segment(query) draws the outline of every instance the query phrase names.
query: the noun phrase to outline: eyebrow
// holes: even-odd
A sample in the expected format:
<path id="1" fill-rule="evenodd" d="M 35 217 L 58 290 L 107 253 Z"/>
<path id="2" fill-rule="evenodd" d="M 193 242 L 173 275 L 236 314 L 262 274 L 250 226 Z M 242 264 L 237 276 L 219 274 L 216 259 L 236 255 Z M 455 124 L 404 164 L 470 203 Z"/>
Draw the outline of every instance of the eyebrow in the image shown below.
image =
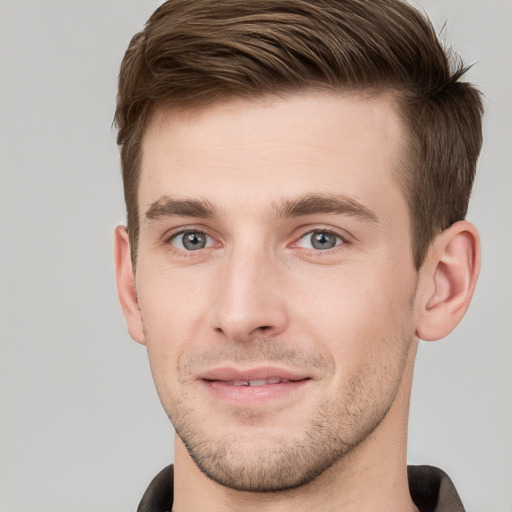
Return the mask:
<path id="1" fill-rule="evenodd" d="M 273 209 L 275 214 L 278 218 L 295 217 L 319 214 L 340 214 L 357 217 L 363 220 L 378 224 L 378 219 L 376 213 L 357 201 L 351 198 L 336 194 L 308 194 L 295 199 L 282 201 L 274 205 Z"/>
<path id="2" fill-rule="evenodd" d="M 215 217 L 215 212 L 212 206 L 206 201 L 194 199 L 177 200 L 167 196 L 164 196 L 155 201 L 148 209 L 145 214 L 145 218 L 148 220 L 155 220 L 166 217 L 178 216 L 207 218 Z"/>
<path id="3" fill-rule="evenodd" d="M 305 216 L 317 214 L 341 214 L 356 217 L 369 222 L 378 223 L 377 214 L 354 199 L 335 194 L 307 194 L 295 199 L 284 199 L 272 204 L 272 217 L 278 219 Z M 150 205 L 145 214 L 146 220 L 156 220 L 167 217 L 178 216 L 204 218 L 213 218 L 217 215 L 215 209 L 208 201 L 197 199 L 177 199 L 167 196 L 163 196 Z"/>

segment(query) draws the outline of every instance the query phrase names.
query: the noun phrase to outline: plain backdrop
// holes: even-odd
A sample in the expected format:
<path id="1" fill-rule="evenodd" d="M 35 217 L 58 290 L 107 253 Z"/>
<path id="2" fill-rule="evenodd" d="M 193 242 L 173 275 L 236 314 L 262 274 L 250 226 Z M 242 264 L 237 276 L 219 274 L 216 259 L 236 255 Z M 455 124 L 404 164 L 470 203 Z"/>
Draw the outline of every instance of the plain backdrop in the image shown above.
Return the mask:
<path id="1" fill-rule="evenodd" d="M 172 460 L 172 430 L 153 389 L 144 348 L 129 340 L 116 296 L 112 258 L 112 230 L 125 217 L 116 144 L 112 125 L 118 68 L 127 43 L 159 3 L 154 0 L 0 0 L 0 260 L 1 264 L 0 341 L 0 512 L 133 512 L 150 478 Z M 480 229 L 483 247 L 483 266 L 474 301 L 459 328 L 444 341 L 421 344 L 415 377 L 410 424 L 409 461 L 439 465 L 453 477 L 468 511 L 512 512 L 512 164 L 511 95 L 512 5 L 511 0 L 426 0 L 414 3 L 428 12 L 439 30 L 447 20 L 443 38 L 475 67 L 466 75 L 486 93 L 485 141 L 469 217 Z"/>

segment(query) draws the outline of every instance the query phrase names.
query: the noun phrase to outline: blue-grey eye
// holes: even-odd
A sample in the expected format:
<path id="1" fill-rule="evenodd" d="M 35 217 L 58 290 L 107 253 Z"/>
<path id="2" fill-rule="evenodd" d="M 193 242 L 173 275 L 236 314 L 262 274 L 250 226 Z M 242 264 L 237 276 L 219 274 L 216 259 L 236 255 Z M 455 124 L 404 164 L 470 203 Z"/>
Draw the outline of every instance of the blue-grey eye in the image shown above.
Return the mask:
<path id="1" fill-rule="evenodd" d="M 213 240 L 208 235 L 203 232 L 197 231 L 191 231 L 189 232 L 181 233 L 177 235 L 173 238 L 171 242 L 173 246 L 181 250 L 188 251 L 193 251 L 202 249 L 213 245 Z"/>
<path id="2" fill-rule="evenodd" d="M 299 240 L 298 245 L 305 248 L 319 250 L 328 250 L 333 248 L 343 243 L 343 239 L 338 235 L 332 232 L 326 231 L 314 231 L 306 234 Z"/>

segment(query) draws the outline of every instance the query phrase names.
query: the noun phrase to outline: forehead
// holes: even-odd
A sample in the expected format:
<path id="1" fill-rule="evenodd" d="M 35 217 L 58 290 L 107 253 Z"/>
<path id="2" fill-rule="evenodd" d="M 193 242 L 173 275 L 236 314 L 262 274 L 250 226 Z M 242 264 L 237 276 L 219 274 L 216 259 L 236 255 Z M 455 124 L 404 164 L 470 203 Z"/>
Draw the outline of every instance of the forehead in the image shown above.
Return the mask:
<path id="1" fill-rule="evenodd" d="M 357 200 L 383 199 L 383 187 L 398 191 L 396 177 L 402 164 L 404 151 L 404 130 L 391 94 L 368 96 L 340 93 L 305 93 L 284 97 L 264 97 L 252 100 L 233 100 L 198 109 L 157 112 L 144 136 L 143 145 L 139 202 L 141 214 L 161 195 L 204 198 L 214 203 L 237 199 L 247 207 L 256 207 L 280 200 L 283 195 L 296 196 L 306 193 L 339 193 Z"/>

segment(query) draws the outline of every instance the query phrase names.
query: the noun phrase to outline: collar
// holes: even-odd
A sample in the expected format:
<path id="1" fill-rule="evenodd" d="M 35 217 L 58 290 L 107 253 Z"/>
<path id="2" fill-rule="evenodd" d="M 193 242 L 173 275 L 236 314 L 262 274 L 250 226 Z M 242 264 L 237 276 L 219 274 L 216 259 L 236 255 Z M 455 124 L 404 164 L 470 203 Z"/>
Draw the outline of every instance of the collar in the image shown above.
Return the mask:
<path id="1" fill-rule="evenodd" d="M 465 512 L 458 494 L 451 480 L 445 472 L 435 467 L 423 465 L 425 466 L 408 466 L 408 475 L 409 487 L 412 499 L 421 512 Z M 152 480 L 139 505 L 136 512 L 170 512 L 173 504 L 173 490 L 174 468 L 172 464 L 165 468 Z"/>

